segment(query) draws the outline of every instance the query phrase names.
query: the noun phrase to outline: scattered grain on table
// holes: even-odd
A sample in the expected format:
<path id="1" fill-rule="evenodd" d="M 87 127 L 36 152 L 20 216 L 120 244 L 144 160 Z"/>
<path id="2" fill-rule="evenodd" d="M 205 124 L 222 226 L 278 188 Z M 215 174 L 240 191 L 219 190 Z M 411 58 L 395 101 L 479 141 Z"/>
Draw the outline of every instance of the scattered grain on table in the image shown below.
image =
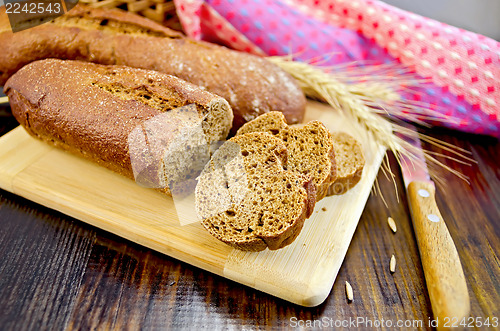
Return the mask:
<path id="1" fill-rule="evenodd" d="M 391 229 L 394 232 L 392 233 L 396 233 L 397 229 L 396 223 L 395 222 L 393 218 L 392 217 L 388 217 L 388 224 Z"/>
<path id="2" fill-rule="evenodd" d="M 345 285 L 346 295 L 349 302 L 352 302 L 353 300 L 353 290 L 350 284 L 346 280 Z"/>
<path id="3" fill-rule="evenodd" d="M 395 272 L 396 264 L 396 260 L 394 255 L 392 255 L 390 261 L 390 269 L 391 273 L 394 273 Z"/>

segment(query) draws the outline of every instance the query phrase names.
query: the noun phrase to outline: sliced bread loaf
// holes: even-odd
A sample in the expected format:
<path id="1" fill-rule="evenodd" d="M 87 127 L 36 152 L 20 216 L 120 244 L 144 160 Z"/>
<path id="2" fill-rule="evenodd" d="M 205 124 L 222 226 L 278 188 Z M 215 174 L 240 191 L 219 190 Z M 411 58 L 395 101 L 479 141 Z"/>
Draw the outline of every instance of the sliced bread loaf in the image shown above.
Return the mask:
<path id="1" fill-rule="evenodd" d="M 332 134 L 334 146 L 337 165 L 337 179 L 330 187 L 328 191 L 328 196 L 333 195 L 342 194 L 346 192 L 357 184 L 361 178 L 365 162 L 365 161 L 361 145 L 355 138 L 348 134 L 343 132 L 334 132 Z"/>
<path id="2" fill-rule="evenodd" d="M 248 133 L 231 138 L 216 151 L 200 175 L 195 192 L 197 214 L 202 220 L 202 224 L 214 237 L 238 249 L 253 251 L 261 251 L 267 247 L 272 250 L 281 248 L 291 243 L 301 231 L 304 222 L 312 213 L 315 202 L 315 186 L 309 177 L 284 167 L 287 161 L 287 150 L 283 141 L 267 133 Z"/>
<path id="3" fill-rule="evenodd" d="M 93 161 L 123 175 L 154 187 L 161 186 L 162 182 L 161 162 L 165 151 L 171 151 L 194 123 L 201 123 L 197 135 L 202 137 L 205 146 L 223 139 L 228 135 L 232 121 L 232 111 L 226 100 L 199 87 L 175 77 L 154 71 L 111 65 L 107 66 L 78 61 L 47 59 L 30 63 L 22 68 L 7 81 L 3 90 L 9 97 L 13 115 L 28 133 L 48 143 Z M 189 155 L 186 146 L 180 145 L 176 156 Z M 165 193 L 170 194 L 169 188 L 165 187 Z M 191 138 L 196 138 L 190 130 Z M 142 169 L 140 174 L 135 170 Z"/>
<path id="4" fill-rule="evenodd" d="M 305 175 L 311 176 L 316 187 L 316 200 L 318 201 L 325 197 L 330 186 L 336 179 L 336 165 L 334 149 L 331 135 L 324 125 L 318 121 L 312 121 L 303 126 L 288 126 L 285 118 L 281 112 L 269 112 L 245 124 L 237 131 L 237 135 L 253 132 L 267 132 L 283 140 L 289 153 L 287 167 L 287 169 L 297 171 Z"/>

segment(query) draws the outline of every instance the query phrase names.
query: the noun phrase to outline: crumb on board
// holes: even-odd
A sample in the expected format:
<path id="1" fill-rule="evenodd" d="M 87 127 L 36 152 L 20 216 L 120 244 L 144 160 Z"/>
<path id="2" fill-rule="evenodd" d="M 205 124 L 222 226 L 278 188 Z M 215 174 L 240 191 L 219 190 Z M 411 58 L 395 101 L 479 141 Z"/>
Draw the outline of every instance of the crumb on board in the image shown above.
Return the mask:
<path id="1" fill-rule="evenodd" d="M 321 211 L 322 210 L 323 211 L 327 211 L 326 207 L 322 207 Z"/>

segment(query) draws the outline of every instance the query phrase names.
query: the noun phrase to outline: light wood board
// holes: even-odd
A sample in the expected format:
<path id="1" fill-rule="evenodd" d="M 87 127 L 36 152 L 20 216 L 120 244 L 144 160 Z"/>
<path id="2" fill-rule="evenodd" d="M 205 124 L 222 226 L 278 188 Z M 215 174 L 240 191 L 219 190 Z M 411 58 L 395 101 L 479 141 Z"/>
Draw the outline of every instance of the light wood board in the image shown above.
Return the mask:
<path id="1" fill-rule="evenodd" d="M 156 191 L 138 186 L 135 182 L 85 160 L 47 145 L 29 136 L 20 126 L 0 138 L 0 187 L 3 189 L 64 213 L 77 219 L 193 265 L 300 305 L 315 306 L 324 301 L 330 292 L 366 203 L 385 152 L 384 148 L 376 144 L 365 131 L 326 105 L 309 101 L 306 120 L 319 119 L 330 129 L 346 131 L 359 139 L 363 146 L 366 162 L 362 178 L 357 186 L 343 195 L 328 197 L 317 203 L 313 215 L 307 220 L 301 233 L 291 245 L 277 251 L 245 252 L 234 249 L 211 237 L 198 222 L 182 226 L 171 199 Z"/>

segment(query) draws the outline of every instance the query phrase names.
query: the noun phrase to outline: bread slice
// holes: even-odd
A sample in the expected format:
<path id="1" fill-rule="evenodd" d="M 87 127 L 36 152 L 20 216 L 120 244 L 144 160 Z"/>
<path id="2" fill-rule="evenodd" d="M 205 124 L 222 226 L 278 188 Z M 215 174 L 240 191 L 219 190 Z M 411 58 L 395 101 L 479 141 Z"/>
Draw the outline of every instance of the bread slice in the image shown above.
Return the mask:
<path id="1" fill-rule="evenodd" d="M 318 121 L 312 121 L 302 126 L 288 126 L 285 117 L 279 112 L 269 112 L 245 124 L 237 131 L 237 135 L 244 134 L 250 132 L 267 132 L 283 140 L 289 153 L 287 169 L 297 171 L 305 175 L 310 175 L 316 187 L 316 200 L 318 201 L 325 197 L 330 186 L 336 179 L 336 165 L 335 154 L 331 135 L 324 125 Z"/>
<path id="2" fill-rule="evenodd" d="M 315 186 L 309 177 L 284 167 L 287 161 L 287 150 L 283 141 L 267 133 L 258 132 L 240 135 L 232 138 L 223 144 L 214 154 L 199 177 L 195 192 L 197 214 L 202 220 L 203 226 L 216 238 L 238 249 L 252 251 L 261 251 L 267 247 L 272 250 L 279 249 L 293 242 L 301 230 L 304 222 L 312 213 L 315 202 Z"/>
<path id="3" fill-rule="evenodd" d="M 346 192 L 357 184 L 361 178 L 365 162 L 362 148 L 359 142 L 349 134 L 342 132 L 334 132 L 332 134 L 337 164 L 337 179 L 330 187 L 328 191 L 328 196 L 342 194 Z"/>

